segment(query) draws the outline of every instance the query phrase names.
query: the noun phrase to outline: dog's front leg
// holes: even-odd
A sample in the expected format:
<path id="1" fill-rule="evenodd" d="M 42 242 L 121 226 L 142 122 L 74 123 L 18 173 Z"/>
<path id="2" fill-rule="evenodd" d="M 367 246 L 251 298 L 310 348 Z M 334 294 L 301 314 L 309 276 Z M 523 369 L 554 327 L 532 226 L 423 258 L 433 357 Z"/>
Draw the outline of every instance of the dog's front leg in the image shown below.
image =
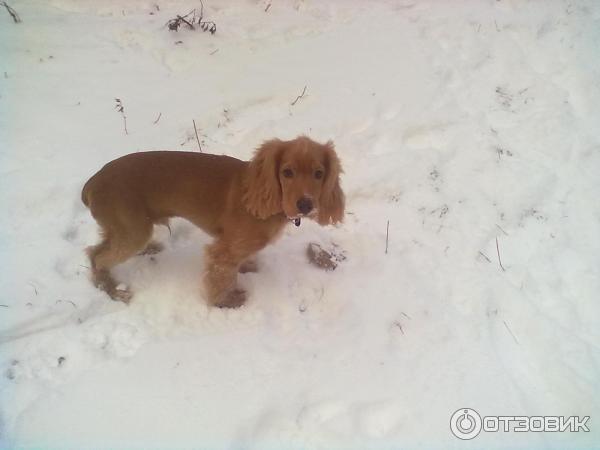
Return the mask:
<path id="1" fill-rule="evenodd" d="M 214 306 L 234 308 L 241 306 L 246 301 L 246 292 L 237 286 L 237 274 L 241 263 L 265 246 L 267 242 L 261 239 L 250 241 L 246 239 L 228 239 L 222 237 L 206 248 L 206 271 L 204 277 L 204 285 L 209 302 Z"/>

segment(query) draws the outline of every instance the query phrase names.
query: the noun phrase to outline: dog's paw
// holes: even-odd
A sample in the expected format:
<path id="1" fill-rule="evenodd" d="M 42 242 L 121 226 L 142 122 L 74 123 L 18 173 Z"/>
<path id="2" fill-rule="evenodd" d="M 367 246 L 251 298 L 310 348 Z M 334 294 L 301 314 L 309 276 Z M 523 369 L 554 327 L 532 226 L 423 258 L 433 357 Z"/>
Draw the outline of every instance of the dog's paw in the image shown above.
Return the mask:
<path id="1" fill-rule="evenodd" d="M 237 308 L 241 306 L 245 303 L 247 296 L 245 291 L 241 289 L 237 288 L 225 293 L 220 300 L 214 303 L 215 306 L 221 308 Z"/>

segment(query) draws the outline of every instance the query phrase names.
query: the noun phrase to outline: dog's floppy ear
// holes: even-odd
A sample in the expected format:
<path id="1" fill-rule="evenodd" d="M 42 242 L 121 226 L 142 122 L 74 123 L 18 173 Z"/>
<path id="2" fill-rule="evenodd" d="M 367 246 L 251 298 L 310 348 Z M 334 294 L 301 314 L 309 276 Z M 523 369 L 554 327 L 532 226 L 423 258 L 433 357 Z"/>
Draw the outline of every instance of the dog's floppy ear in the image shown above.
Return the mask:
<path id="1" fill-rule="evenodd" d="M 342 172 L 341 164 L 334 149 L 333 142 L 329 141 L 325 144 L 325 177 L 322 189 L 319 203 L 318 222 L 322 225 L 334 224 L 343 221 L 345 204 L 345 196 L 340 186 L 339 177 Z"/>
<path id="2" fill-rule="evenodd" d="M 265 219 L 281 211 L 282 194 L 279 179 L 278 171 L 284 144 L 281 140 L 275 139 L 265 142 L 258 148 L 249 164 L 244 184 L 244 194 L 243 199 L 246 209 L 255 216 L 261 219 Z"/>

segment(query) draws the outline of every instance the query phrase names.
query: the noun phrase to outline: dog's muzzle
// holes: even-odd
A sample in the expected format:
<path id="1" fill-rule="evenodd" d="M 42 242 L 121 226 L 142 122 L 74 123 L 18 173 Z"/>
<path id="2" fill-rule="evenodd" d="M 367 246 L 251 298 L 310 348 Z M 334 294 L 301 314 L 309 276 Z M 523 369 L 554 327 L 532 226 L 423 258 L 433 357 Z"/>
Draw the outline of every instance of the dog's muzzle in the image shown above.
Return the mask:
<path id="1" fill-rule="evenodd" d="M 307 197 L 302 197 L 297 201 L 296 206 L 299 212 L 304 215 L 308 215 L 313 209 L 313 203 L 311 199 Z"/>

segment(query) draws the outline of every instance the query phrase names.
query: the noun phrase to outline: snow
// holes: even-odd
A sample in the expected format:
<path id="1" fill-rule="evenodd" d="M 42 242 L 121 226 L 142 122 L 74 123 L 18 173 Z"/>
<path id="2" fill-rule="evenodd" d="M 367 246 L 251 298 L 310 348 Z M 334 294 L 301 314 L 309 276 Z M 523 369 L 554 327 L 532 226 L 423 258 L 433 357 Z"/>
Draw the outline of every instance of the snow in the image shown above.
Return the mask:
<path id="1" fill-rule="evenodd" d="M 197 2 L 85 0 L 9 1 L 24 21 L 16 25 L 3 10 L 0 19 L 0 259 L 3 269 L 0 278 L 0 448 L 301 448 L 593 448 L 600 440 L 600 307 L 599 238 L 600 212 L 600 6 L 595 1 L 417 1 L 205 0 L 205 18 L 217 23 L 216 35 L 182 29 L 174 34 L 163 26 L 169 19 L 199 6 Z M 196 122 L 204 151 L 248 158 L 263 140 L 307 134 L 318 140 L 333 139 L 346 171 L 342 182 L 348 200 L 345 224 L 323 228 L 306 220 L 259 255 L 260 273 L 239 276 L 250 297 L 240 310 L 210 309 L 201 296 L 202 249 L 210 238 L 182 220 L 156 230 L 166 249 L 155 257 L 139 256 L 116 271 L 136 292 L 131 306 L 113 302 L 89 283 L 84 248 L 97 240 L 97 227 L 79 198 L 85 180 L 110 159 L 139 150 L 165 149 L 198 151 L 192 120 Z M 449 432 L 450 415 L 465 406 L 485 415 L 590 415 L 590 433 L 482 433 L 472 441 L 460 441 Z M 305 251 L 308 242 L 340 246 L 347 258 L 329 273 L 308 264 Z M 115 106 L 116 97 L 123 103 L 128 133 Z M 306 85 L 306 95 L 291 106 Z"/>

